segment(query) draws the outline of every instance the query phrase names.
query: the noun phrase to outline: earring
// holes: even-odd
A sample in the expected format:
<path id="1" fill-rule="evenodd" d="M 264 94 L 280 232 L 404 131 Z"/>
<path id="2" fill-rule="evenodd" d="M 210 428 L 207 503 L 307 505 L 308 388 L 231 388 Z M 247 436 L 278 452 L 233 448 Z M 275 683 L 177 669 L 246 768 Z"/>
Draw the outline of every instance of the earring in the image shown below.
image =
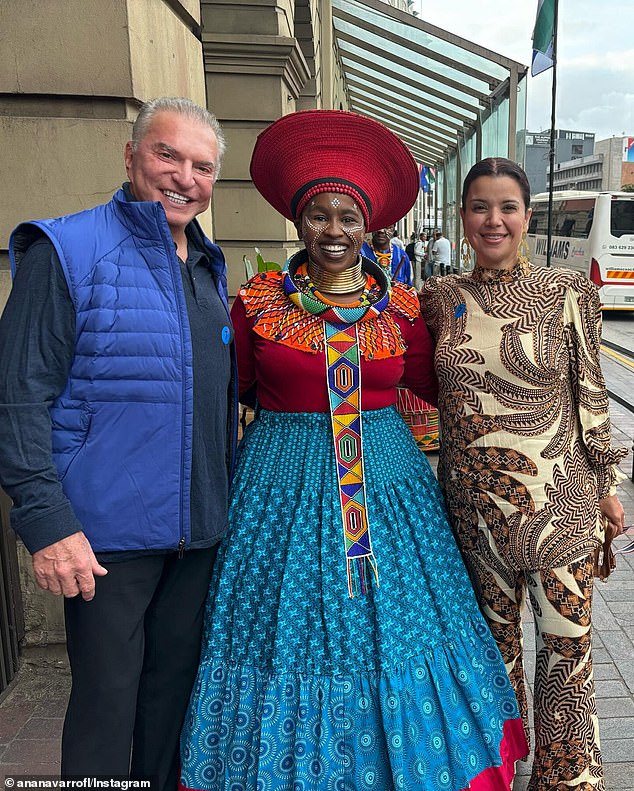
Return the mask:
<path id="1" fill-rule="evenodd" d="M 466 271 L 470 271 L 472 268 L 472 249 L 469 241 L 466 236 L 461 239 L 460 247 L 461 267 L 463 272 Z"/>
<path id="2" fill-rule="evenodd" d="M 518 264 L 523 274 L 528 274 L 530 267 L 530 250 L 526 230 L 523 231 L 518 251 Z"/>

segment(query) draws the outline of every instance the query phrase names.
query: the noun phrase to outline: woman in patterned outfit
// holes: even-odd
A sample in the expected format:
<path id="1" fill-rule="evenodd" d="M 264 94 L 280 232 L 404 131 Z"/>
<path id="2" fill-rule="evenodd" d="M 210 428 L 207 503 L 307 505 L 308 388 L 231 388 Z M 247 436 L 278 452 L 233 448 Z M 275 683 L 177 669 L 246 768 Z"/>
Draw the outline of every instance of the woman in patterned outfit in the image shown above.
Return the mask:
<path id="1" fill-rule="evenodd" d="M 295 224 L 306 249 L 291 258 L 285 271 L 259 274 L 241 289 L 233 310 L 242 397 L 255 385 L 259 406 L 243 440 L 230 503 L 230 530 L 219 554 L 210 591 L 201 663 L 182 738 L 182 788 L 212 791 L 397 791 L 456 791 L 463 788 L 508 790 L 516 759 L 528 753 L 517 705 L 501 658 L 480 611 L 444 512 L 441 496 L 427 462 L 394 408 L 396 385 L 401 380 L 427 400 L 436 400 L 431 345 L 414 290 L 398 283 L 392 286 L 380 267 L 358 256 L 366 228 L 388 224 L 407 212 L 417 194 L 417 167 L 404 145 L 381 124 L 345 111 L 308 111 L 285 116 L 259 135 L 251 165 L 252 181 L 269 202 Z"/>
<path id="2" fill-rule="evenodd" d="M 614 489 L 621 475 L 615 467 L 625 451 L 612 450 L 607 394 L 599 362 L 601 329 L 599 300 L 595 285 L 571 270 L 536 268 L 517 253 L 530 216 L 530 188 L 523 170 L 507 159 L 487 159 L 475 165 L 464 182 L 461 213 L 466 235 L 477 256 L 474 272 L 426 281 L 421 297 L 423 314 L 436 341 L 435 361 L 440 387 L 441 446 L 439 474 L 454 529 L 493 634 L 505 660 L 528 732 L 520 611 L 527 588 L 535 620 L 537 643 L 534 706 L 536 747 L 529 790 L 576 789 L 597 791 L 604 788 L 591 661 L 591 604 L 594 556 L 605 533 L 613 536 L 622 532 L 624 515 Z"/>

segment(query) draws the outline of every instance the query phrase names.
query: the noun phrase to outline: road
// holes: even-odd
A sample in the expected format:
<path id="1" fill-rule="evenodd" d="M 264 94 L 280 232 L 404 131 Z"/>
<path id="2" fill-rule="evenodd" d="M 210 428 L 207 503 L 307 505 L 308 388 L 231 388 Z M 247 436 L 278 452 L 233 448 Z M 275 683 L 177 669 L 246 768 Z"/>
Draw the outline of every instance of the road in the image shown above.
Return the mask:
<path id="1" fill-rule="evenodd" d="M 603 320 L 603 340 L 610 344 L 616 344 L 620 349 L 615 349 L 610 346 L 602 345 L 601 364 L 606 384 L 611 398 L 616 399 L 627 412 L 634 413 L 634 313 L 604 313 Z"/>
<path id="2" fill-rule="evenodd" d="M 629 312 L 604 312 L 603 317 L 603 338 L 608 341 L 618 344 L 623 347 L 634 353 L 634 311 Z"/>

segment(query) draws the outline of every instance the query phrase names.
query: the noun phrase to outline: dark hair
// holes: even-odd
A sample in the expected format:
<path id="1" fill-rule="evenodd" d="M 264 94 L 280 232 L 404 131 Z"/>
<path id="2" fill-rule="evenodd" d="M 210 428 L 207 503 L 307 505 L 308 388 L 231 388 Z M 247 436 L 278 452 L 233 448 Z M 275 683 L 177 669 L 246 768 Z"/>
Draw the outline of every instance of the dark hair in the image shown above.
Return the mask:
<path id="1" fill-rule="evenodd" d="M 526 174 L 522 168 L 511 160 L 500 157 L 490 157 L 477 162 L 469 171 L 463 183 L 461 200 L 463 209 L 466 208 L 466 200 L 470 186 L 478 178 L 482 176 L 507 176 L 513 178 L 518 184 L 520 188 L 526 211 L 530 206 L 530 185 Z"/>

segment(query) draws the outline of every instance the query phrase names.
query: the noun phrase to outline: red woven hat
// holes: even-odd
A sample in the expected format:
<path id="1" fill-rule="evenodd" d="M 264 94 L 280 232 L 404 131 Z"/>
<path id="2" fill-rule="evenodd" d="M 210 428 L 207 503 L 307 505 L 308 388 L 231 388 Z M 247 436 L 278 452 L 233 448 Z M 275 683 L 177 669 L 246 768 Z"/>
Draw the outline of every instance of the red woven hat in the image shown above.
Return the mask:
<path id="1" fill-rule="evenodd" d="M 415 202 L 419 188 L 418 168 L 411 154 L 402 141 L 382 124 L 369 118 L 345 111 L 331 110 L 307 110 L 284 116 L 259 133 L 252 156 L 250 170 L 254 184 L 263 197 L 286 218 L 296 220 L 309 200 L 320 192 L 338 192 L 351 195 L 359 204 L 369 231 L 385 227 L 402 218 Z"/>

